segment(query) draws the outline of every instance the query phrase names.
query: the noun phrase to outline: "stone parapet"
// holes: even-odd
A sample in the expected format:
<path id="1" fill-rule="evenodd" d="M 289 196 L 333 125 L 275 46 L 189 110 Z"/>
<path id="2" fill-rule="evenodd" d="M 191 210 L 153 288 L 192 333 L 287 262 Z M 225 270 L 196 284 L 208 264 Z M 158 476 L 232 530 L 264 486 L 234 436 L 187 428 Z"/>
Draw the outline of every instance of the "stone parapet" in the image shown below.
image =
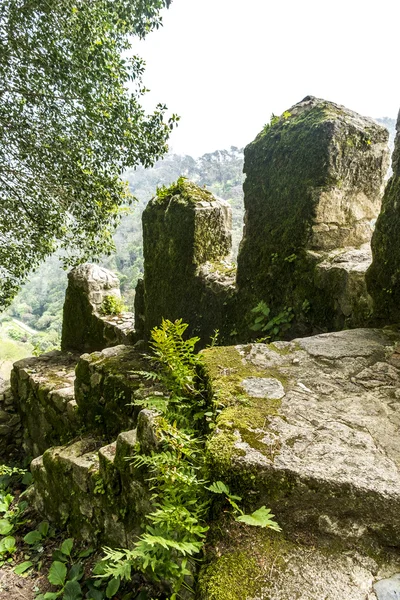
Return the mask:
<path id="1" fill-rule="evenodd" d="M 19 414 L 23 428 L 23 444 L 26 454 L 32 456 L 38 456 L 51 446 L 66 442 L 74 437 L 79 426 L 79 419 L 74 394 L 75 367 L 78 361 L 79 356 L 69 353 L 63 353 L 59 351 L 53 351 L 46 354 L 21 360 L 15 363 L 11 375 L 11 383 L 14 402 Z"/>
<path id="2" fill-rule="evenodd" d="M 68 276 L 68 285 L 64 304 L 61 348 L 68 351 L 81 352 L 90 352 L 101 350 L 105 347 L 134 342 L 134 314 L 123 312 L 117 315 L 104 314 L 109 298 L 121 304 L 121 297 L 118 279 L 114 273 L 95 264 L 85 263 L 71 270 Z"/>
<path id="3" fill-rule="evenodd" d="M 347 252 L 370 242 L 374 220 L 379 215 L 388 161 L 388 132 L 380 125 L 341 106 L 312 97 L 307 97 L 271 122 L 245 150 L 245 166 L 246 179 L 244 183 L 245 227 L 238 258 L 237 282 L 239 301 L 239 316 L 247 312 L 247 317 L 237 324 L 243 339 L 248 337 L 252 319 L 251 311 L 261 300 L 269 307 L 271 318 L 288 309 L 293 313 L 290 334 L 335 329 L 338 322 L 343 321 L 341 310 L 336 298 L 327 296 L 325 285 L 320 289 L 321 277 L 315 275 L 318 253 L 325 258 L 331 251 Z M 333 287 L 336 274 L 332 269 L 324 271 L 324 280 L 333 277 L 327 287 Z M 356 294 L 351 301 L 357 318 L 363 311 L 358 309 Z M 348 316 L 350 325 L 353 313 Z"/>
<path id="4" fill-rule="evenodd" d="M 144 279 L 137 289 L 138 298 L 136 302 L 137 320 L 141 322 L 144 337 L 148 337 L 151 329 L 161 323 L 162 318 L 173 320 L 181 318 L 189 324 L 190 334 L 200 335 L 203 345 L 207 344 L 215 328 L 224 329 L 230 326 L 226 324 L 227 308 L 233 289 L 232 266 L 226 263 L 231 251 L 231 209 L 227 202 L 217 199 L 208 191 L 184 179 L 180 179 L 168 189 L 162 189 L 148 205 L 143 214 Z"/>

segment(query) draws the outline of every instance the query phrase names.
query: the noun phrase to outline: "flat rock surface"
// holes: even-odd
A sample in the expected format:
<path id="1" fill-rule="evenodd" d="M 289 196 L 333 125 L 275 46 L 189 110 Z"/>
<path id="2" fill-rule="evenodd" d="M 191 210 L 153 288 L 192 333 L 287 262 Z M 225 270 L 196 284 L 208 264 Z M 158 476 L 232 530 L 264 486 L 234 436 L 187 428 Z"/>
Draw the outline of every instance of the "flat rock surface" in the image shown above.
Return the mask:
<path id="1" fill-rule="evenodd" d="M 224 390 L 232 377 L 246 391 L 251 402 L 252 395 L 248 382 L 259 392 L 264 389 L 264 401 L 258 400 L 257 410 L 240 408 L 242 423 L 230 417 L 234 410 L 231 406 L 223 410 L 217 422 L 216 438 L 220 437 L 222 445 L 228 444 L 228 433 L 234 440 L 231 459 L 233 468 L 239 472 L 251 468 L 256 475 L 258 491 L 265 485 L 266 502 L 271 499 L 268 489 L 274 484 L 275 510 L 289 508 L 291 501 L 286 489 L 289 482 L 294 504 L 283 518 L 293 522 L 307 522 L 311 514 L 320 531 L 339 535 L 361 537 L 366 533 L 374 532 L 387 542 L 399 545 L 400 525 L 400 373 L 399 334 L 391 330 L 358 329 L 326 334 L 275 344 L 255 344 L 230 348 L 230 366 L 225 369 L 224 358 L 227 349 L 220 349 L 218 369 L 213 371 L 213 386 L 223 403 Z M 281 381 L 285 394 L 262 423 L 257 417 L 276 396 L 265 383 L 272 374 Z M 243 407 L 243 396 L 234 393 L 229 403 Z M 237 352 L 238 368 L 232 368 L 232 352 Z M 206 361 L 216 359 L 211 350 L 205 352 Z M 240 377 L 250 369 L 251 377 Z M 216 450 L 214 458 L 218 465 L 219 457 Z"/>
<path id="2" fill-rule="evenodd" d="M 73 387 L 75 378 L 75 368 L 79 359 L 79 355 L 67 352 L 56 351 L 52 351 L 37 357 L 31 357 L 17 361 L 14 365 L 14 370 L 19 373 L 19 377 L 23 379 L 29 378 L 34 382 L 38 384 L 42 384 L 50 389 L 58 390 L 64 388 L 69 388 Z"/>

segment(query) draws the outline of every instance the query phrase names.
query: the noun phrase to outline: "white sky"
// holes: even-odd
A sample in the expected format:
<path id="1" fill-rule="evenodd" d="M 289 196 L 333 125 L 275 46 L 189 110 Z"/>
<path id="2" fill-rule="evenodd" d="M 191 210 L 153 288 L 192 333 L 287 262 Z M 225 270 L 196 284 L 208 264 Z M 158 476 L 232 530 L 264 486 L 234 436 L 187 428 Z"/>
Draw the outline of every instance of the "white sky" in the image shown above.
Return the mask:
<path id="1" fill-rule="evenodd" d="M 280 114 L 308 94 L 334 101 L 367 116 L 396 118 L 400 105 L 400 40 L 399 36 L 400 0 L 289 0 L 282 2 L 271 0 L 173 0 L 170 10 L 164 12 L 164 27 L 150 34 L 145 41 L 136 43 L 135 51 L 147 61 L 144 83 L 151 91 L 146 98 L 145 105 L 148 110 L 158 102 L 166 103 L 169 109 L 181 116 L 180 124 L 171 137 L 170 147 L 174 152 L 198 155 L 234 145 L 240 147 L 250 142 L 270 118 L 271 113 Z"/>

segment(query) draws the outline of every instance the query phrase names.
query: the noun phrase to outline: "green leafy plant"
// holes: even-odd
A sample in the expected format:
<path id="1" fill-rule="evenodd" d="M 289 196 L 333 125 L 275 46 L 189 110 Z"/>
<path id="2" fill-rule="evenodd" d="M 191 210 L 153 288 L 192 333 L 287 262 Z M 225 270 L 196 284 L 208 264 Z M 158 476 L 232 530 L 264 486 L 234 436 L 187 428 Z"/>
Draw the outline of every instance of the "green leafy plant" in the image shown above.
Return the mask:
<path id="1" fill-rule="evenodd" d="M 275 316 L 271 317 L 270 313 L 270 309 L 264 301 L 260 301 L 251 311 L 254 316 L 254 321 L 250 327 L 251 330 L 257 332 L 268 333 L 262 340 L 270 340 L 275 339 L 290 328 L 290 324 L 294 317 L 293 309 L 290 307 L 286 307 Z"/>
<path id="2" fill-rule="evenodd" d="M 7 562 L 11 562 L 12 556 L 16 550 L 16 540 L 14 535 L 18 528 L 26 522 L 23 515 L 27 507 L 27 501 L 17 499 L 12 493 L 12 486 L 16 483 L 21 484 L 24 482 L 29 483 L 30 479 L 27 475 L 27 471 L 14 467 L 9 467 L 6 465 L 0 465 L 0 566 Z"/>
<path id="3" fill-rule="evenodd" d="M 263 506 L 250 514 L 245 514 L 238 504 L 242 499 L 241 497 L 231 493 L 227 485 L 220 481 L 218 481 L 206 488 L 215 494 L 223 494 L 233 509 L 236 521 L 244 523 L 248 525 L 272 529 L 280 533 L 281 528 L 273 518 L 274 516 L 269 509 Z"/>
<path id="4" fill-rule="evenodd" d="M 62 595 L 62 600 L 79 600 L 83 597 L 84 589 L 88 590 L 88 596 L 94 600 L 102 600 L 104 594 L 98 588 L 101 582 L 96 586 L 92 580 L 83 581 L 84 569 L 83 558 L 87 557 L 93 550 L 91 548 L 85 551 L 78 552 L 74 552 L 74 538 L 68 538 L 63 541 L 59 549 L 53 553 L 53 561 L 49 569 L 47 577 L 50 584 L 58 588 L 55 592 L 40 593 L 36 596 L 36 600 L 54 600 Z M 94 594 L 91 590 L 92 586 L 95 591 Z"/>
<path id="5" fill-rule="evenodd" d="M 124 311 L 124 307 L 123 301 L 121 298 L 114 295 L 107 295 L 103 300 L 100 311 L 104 315 L 117 315 Z"/>
<path id="6" fill-rule="evenodd" d="M 116 586 L 122 581 L 130 579 L 133 571 L 140 571 L 153 582 L 168 584 L 171 600 L 177 600 L 182 586 L 191 589 L 190 582 L 194 574 L 196 560 L 204 545 L 208 528 L 207 518 L 213 494 L 224 494 L 232 508 L 235 518 L 248 524 L 280 530 L 269 510 L 264 507 L 247 516 L 239 507 L 240 497 L 232 494 L 226 485 L 220 481 L 207 486 L 204 447 L 208 416 L 213 414 L 208 405 L 207 393 L 199 377 L 199 368 L 202 363 L 201 357 L 194 352 L 198 338 L 183 339 L 187 326 L 180 319 L 174 323 L 164 319 L 160 327 L 153 329 L 151 340 L 152 355 L 149 357 L 154 366 L 154 371 L 140 372 L 145 378 L 162 383 L 168 394 L 149 398 L 147 406 L 157 411 L 157 426 L 158 450 L 150 455 L 139 452 L 133 460 L 135 467 L 145 471 L 152 493 L 152 511 L 147 516 L 145 530 L 132 549 L 117 549 L 105 548 L 105 555 L 94 571 L 98 577 L 107 579 Z"/>

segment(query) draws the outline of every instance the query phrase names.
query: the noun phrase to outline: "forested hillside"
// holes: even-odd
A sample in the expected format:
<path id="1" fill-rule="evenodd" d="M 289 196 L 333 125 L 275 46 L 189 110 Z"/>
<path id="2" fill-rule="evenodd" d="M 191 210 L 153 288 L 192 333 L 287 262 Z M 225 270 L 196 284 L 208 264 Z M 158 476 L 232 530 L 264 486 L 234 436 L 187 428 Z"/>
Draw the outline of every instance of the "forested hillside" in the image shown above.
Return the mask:
<path id="1" fill-rule="evenodd" d="M 213 194 L 230 202 L 233 213 L 233 253 L 236 257 L 242 233 L 243 219 L 243 150 L 233 146 L 228 150 L 220 150 L 205 154 L 197 159 L 187 155 L 167 154 L 163 160 L 159 160 L 153 168 L 147 169 L 140 167 L 127 171 L 126 176 L 131 191 L 137 200 L 132 206 L 126 208 L 114 237 L 117 252 L 102 259 L 102 265 L 116 272 L 121 280 L 121 289 L 126 306 L 132 308 L 136 283 L 143 269 L 141 216 L 146 204 L 154 194 L 157 187 L 167 186 L 181 176 L 187 177 L 201 186 L 206 186 Z M 6 339 L 9 345 L 11 335 L 16 343 L 20 341 L 32 343 L 38 353 L 58 345 L 61 327 L 61 315 L 66 285 L 66 273 L 61 267 L 57 257 L 53 256 L 46 261 L 30 278 L 2 319 L 16 318 L 31 327 L 39 331 L 41 335 L 33 336 L 26 332 L 22 332 L 16 323 L 8 321 L 6 332 L 4 326 L 0 331 L 0 341 Z M 396 120 L 385 117 L 377 120 L 388 128 L 390 135 L 389 143 L 393 150 Z M 24 353 L 20 345 L 13 347 L 13 359 L 17 358 Z M 3 356 L 5 346 L 0 346 L 0 352 Z"/>

